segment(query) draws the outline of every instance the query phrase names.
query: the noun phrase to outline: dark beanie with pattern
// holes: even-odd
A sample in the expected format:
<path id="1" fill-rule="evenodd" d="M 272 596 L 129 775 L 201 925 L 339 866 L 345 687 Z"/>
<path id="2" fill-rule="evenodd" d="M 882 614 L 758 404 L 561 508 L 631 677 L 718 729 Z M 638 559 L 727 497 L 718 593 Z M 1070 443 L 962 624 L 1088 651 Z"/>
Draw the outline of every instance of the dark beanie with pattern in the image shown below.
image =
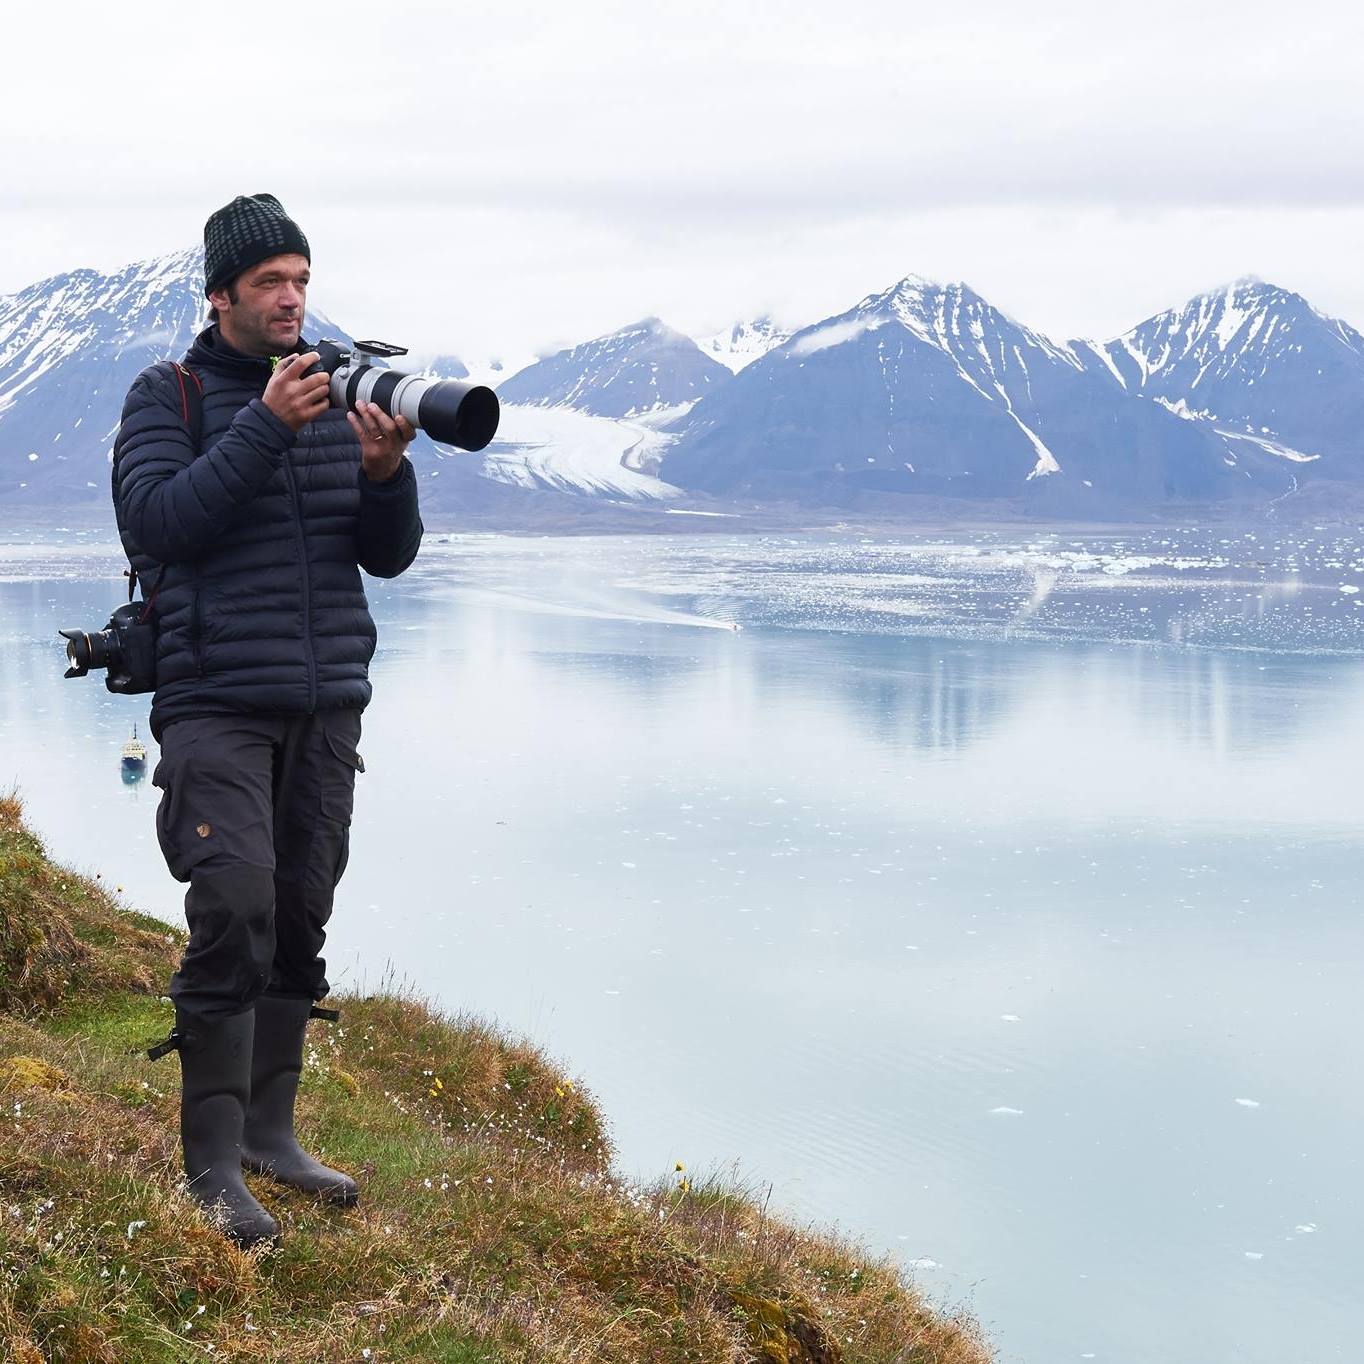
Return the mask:
<path id="1" fill-rule="evenodd" d="M 275 255 L 298 253 L 310 260 L 310 249 L 306 238 L 296 223 L 288 217 L 278 199 L 272 195 L 263 193 L 250 196 L 239 196 L 209 217 L 205 225 L 205 295 L 223 287 L 252 266 Z"/>

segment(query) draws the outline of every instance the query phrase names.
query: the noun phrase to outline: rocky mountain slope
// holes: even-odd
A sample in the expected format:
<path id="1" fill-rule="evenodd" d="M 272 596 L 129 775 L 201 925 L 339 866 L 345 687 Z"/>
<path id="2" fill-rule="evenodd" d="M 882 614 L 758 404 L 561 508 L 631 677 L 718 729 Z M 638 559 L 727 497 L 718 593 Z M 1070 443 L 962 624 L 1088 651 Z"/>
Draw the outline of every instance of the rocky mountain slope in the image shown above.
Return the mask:
<path id="1" fill-rule="evenodd" d="M 1097 358 L 1128 391 L 1148 397 L 1237 435 L 1241 448 L 1255 444 L 1328 457 L 1327 463 L 1357 474 L 1364 459 L 1364 336 L 1346 323 L 1319 313 L 1301 295 L 1248 277 L 1148 319 L 1121 336 L 1104 343 L 1075 343 L 1077 353 Z"/>

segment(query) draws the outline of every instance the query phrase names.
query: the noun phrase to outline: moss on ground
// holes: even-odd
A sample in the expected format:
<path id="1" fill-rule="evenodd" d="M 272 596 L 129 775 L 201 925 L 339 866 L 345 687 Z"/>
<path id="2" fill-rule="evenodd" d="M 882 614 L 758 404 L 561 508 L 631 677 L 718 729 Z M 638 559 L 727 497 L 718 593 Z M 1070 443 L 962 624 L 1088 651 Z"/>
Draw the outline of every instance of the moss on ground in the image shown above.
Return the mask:
<path id="1" fill-rule="evenodd" d="M 279 1244 L 242 1253 L 207 1223 L 179 1188 L 177 1061 L 148 1062 L 142 1049 L 169 1030 L 173 1009 L 159 994 L 182 949 L 183 935 L 119 904 L 118 892 L 51 863 L 12 798 L 0 798 L 0 1356 L 20 1364 L 177 1364 L 192 1359 L 318 1364 L 361 1360 L 434 1364 L 620 1364 L 740 1361 L 780 1364 L 987 1364 L 989 1353 L 971 1322 L 937 1313 L 893 1267 L 834 1235 L 783 1225 L 733 1182 L 676 1180 L 638 1189 L 614 1176 L 606 1130 L 593 1098 L 536 1050 L 479 1019 L 445 1014 L 404 993 L 332 997 L 342 1021 L 312 1024 L 297 1109 L 304 1141 L 362 1183 L 361 1207 L 341 1212 L 252 1176 L 250 1186 L 285 1228 Z"/>

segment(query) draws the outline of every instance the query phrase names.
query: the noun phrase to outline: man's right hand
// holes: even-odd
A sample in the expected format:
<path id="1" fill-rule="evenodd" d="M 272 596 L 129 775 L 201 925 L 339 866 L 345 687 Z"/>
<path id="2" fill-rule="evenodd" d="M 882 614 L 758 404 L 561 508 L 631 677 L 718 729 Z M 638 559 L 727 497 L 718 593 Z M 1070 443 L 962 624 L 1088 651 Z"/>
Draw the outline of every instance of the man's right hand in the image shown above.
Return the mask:
<path id="1" fill-rule="evenodd" d="M 329 404 L 330 376 L 323 371 L 304 378 L 307 370 L 321 358 L 313 351 L 301 355 L 293 354 L 284 356 L 276 366 L 263 395 L 263 401 L 272 412 L 296 433 L 305 425 L 320 416 Z"/>

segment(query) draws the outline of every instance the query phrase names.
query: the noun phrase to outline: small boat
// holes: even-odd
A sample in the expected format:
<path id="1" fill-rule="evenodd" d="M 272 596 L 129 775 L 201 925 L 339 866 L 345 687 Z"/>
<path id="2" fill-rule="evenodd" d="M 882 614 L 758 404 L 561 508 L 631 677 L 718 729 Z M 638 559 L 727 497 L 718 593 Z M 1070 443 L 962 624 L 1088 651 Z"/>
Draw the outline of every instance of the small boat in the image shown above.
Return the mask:
<path id="1" fill-rule="evenodd" d="M 145 770 L 147 751 L 142 741 L 138 738 L 136 726 L 134 723 L 132 736 L 124 743 L 121 753 L 121 765 L 125 772 L 141 772 Z"/>

